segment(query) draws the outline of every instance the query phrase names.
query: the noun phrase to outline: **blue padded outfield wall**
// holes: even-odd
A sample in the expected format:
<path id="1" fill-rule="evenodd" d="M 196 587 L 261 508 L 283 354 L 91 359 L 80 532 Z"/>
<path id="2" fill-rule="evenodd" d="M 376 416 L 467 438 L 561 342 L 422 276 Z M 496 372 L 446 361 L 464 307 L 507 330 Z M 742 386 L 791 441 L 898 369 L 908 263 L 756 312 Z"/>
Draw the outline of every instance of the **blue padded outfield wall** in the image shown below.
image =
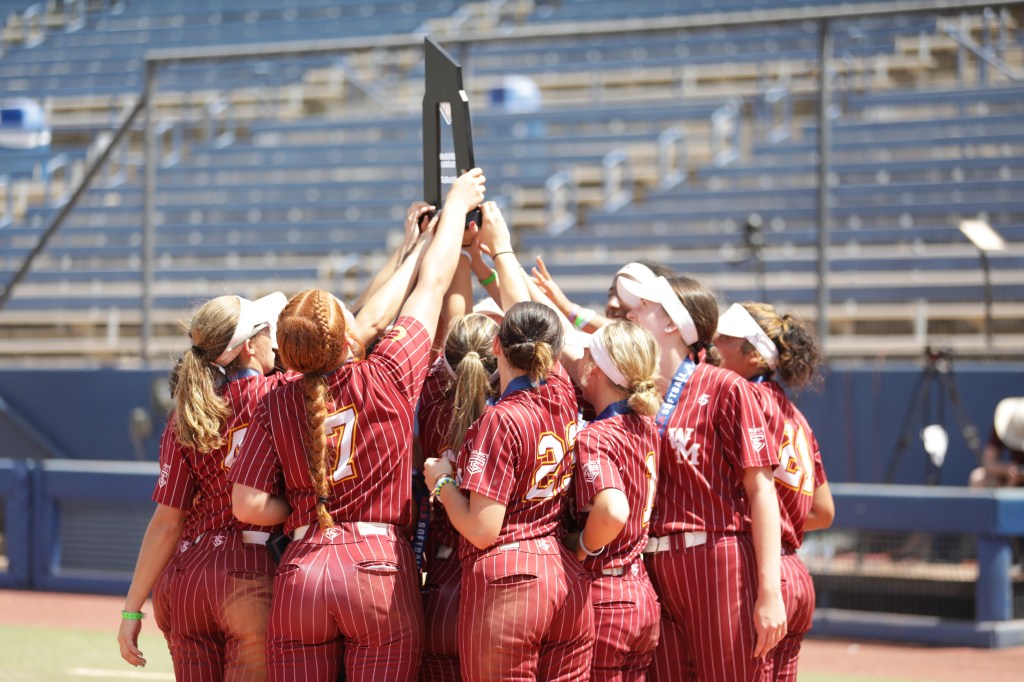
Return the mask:
<path id="1" fill-rule="evenodd" d="M 154 394 L 154 382 L 165 379 L 165 371 L 87 370 L 0 370 L 0 424 L 0 458 L 51 458 L 155 461 L 166 412 Z M 798 403 L 810 421 L 821 444 L 829 479 L 835 482 L 884 483 L 886 471 L 902 427 L 905 411 L 923 367 L 917 363 L 880 363 L 876 366 L 837 367 L 830 371 L 822 391 L 799 396 Z M 988 439 L 994 407 L 1001 398 L 1024 394 L 1024 364 L 954 363 L 953 375 L 966 413 L 977 428 L 982 444 Z M 949 451 L 938 482 L 943 485 L 963 485 L 976 460 L 965 445 L 948 399 L 937 401 L 941 386 L 933 386 L 931 416 L 944 411 L 943 423 L 949 433 Z M 913 421 L 910 445 L 901 457 L 892 482 L 908 484 L 926 483 L 927 460 L 917 433 L 924 424 L 919 413 Z M 132 438 L 130 426 L 135 408 L 143 409 L 151 422 L 150 434 L 141 440 Z"/>

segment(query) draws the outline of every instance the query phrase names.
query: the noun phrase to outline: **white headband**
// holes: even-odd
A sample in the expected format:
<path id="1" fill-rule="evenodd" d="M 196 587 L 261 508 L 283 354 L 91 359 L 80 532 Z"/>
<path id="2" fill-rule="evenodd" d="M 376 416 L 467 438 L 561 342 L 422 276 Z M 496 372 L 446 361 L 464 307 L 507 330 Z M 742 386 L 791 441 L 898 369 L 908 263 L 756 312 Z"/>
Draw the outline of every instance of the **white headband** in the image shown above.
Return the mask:
<path id="1" fill-rule="evenodd" d="M 744 307 L 738 303 L 734 303 L 720 316 L 717 329 L 719 334 L 744 339 L 751 343 L 766 362 L 769 368 L 773 369 L 777 367 L 779 356 L 778 349 L 773 341 Z"/>
<path id="2" fill-rule="evenodd" d="M 613 384 L 622 389 L 628 392 L 631 387 L 630 383 L 615 364 L 612 359 L 605 344 L 605 336 L 599 329 L 595 334 L 591 335 L 589 341 L 589 348 L 592 359 Z"/>
<path id="3" fill-rule="evenodd" d="M 644 264 L 636 262 L 629 262 L 617 271 L 615 279 L 615 289 L 619 299 L 632 308 L 639 305 L 640 299 L 625 289 L 621 284 L 622 278 L 631 279 L 646 285 L 654 281 L 658 276 Z"/>
<path id="4" fill-rule="evenodd" d="M 690 346 L 699 340 L 699 335 L 692 317 L 688 311 L 679 299 L 671 285 L 665 277 L 659 277 L 647 284 L 623 278 L 619 280 L 620 285 L 630 293 L 638 298 L 660 304 L 677 328 L 686 345 Z"/>

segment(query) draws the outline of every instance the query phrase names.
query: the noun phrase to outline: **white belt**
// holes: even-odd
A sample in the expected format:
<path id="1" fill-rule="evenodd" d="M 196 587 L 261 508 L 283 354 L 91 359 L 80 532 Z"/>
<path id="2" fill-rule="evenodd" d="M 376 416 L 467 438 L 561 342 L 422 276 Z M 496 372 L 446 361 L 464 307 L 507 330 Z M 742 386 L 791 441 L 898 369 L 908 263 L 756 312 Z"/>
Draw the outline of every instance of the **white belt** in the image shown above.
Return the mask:
<path id="1" fill-rule="evenodd" d="M 673 535 L 658 537 L 650 537 L 642 553 L 649 554 L 662 552 L 671 549 L 671 538 L 675 536 Z M 684 545 L 687 548 L 703 545 L 707 542 L 707 532 L 701 531 L 683 533 Z"/>
<path id="2" fill-rule="evenodd" d="M 249 544 L 266 545 L 271 535 L 269 532 L 246 530 L 242 530 L 242 543 Z"/>
<path id="3" fill-rule="evenodd" d="M 497 549 L 502 551 L 517 550 L 521 544 L 518 542 L 513 542 L 498 546 Z"/>
<path id="4" fill-rule="evenodd" d="M 271 535 L 269 532 L 259 531 L 241 531 L 242 544 L 251 544 L 266 545 Z M 202 533 L 196 537 L 193 544 L 197 544 L 201 542 L 203 538 L 213 531 L 209 531 Z M 215 545 L 218 546 L 223 543 L 225 536 L 221 535 L 221 541 L 215 541 Z"/>
<path id="5" fill-rule="evenodd" d="M 454 551 L 452 547 L 444 545 L 438 545 L 436 551 L 435 557 L 438 559 L 446 559 L 450 557 Z"/>
<path id="6" fill-rule="evenodd" d="M 359 533 L 364 536 L 373 535 L 387 535 L 393 526 L 390 524 L 379 522 L 356 522 L 355 525 Z M 305 537 L 312 524 L 307 524 L 296 528 L 292 532 L 292 540 L 297 541 L 301 540 Z"/>

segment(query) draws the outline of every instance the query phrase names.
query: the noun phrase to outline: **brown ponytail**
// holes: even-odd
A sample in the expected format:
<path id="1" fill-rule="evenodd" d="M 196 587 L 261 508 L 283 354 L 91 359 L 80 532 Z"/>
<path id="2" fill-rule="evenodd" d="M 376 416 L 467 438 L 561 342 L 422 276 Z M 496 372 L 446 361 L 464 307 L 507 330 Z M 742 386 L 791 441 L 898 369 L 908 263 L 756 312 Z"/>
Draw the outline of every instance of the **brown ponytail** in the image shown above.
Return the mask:
<path id="1" fill-rule="evenodd" d="M 514 305 L 507 311 L 499 330 L 498 337 L 503 353 L 511 366 L 526 373 L 531 382 L 535 383 L 545 379 L 554 364 L 555 358 L 561 351 L 563 343 L 561 324 L 556 314 L 545 305 L 534 302 L 522 302 Z"/>

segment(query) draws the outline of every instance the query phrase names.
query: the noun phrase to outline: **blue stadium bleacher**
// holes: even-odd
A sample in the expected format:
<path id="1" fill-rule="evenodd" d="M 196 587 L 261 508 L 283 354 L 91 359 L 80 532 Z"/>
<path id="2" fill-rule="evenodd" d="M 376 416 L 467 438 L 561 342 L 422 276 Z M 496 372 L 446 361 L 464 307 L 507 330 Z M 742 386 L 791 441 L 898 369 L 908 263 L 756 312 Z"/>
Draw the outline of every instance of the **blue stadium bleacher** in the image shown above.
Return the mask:
<path id="1" fill-rule="evenodd" d="M 469 43 L 461 53 L 472 98 L 477 161 L 487 168 L 492 195 L 502 200 L 523 247 L 552 257 L 551 268 L 567 276 L 566 290 L 596 305 L 620 254 L 648 255 L 712 279 L 727 298 L 751 288 L 742 223 L 754 211 L 765 219 L 766 274 L 775 300 L 808 304 L 816 298 L 817 154 L 812 90 L 794 88 L 791 135 L 767 139 L 762 128 L 770 122 L 761 100 L 748 94 L 751 74 L 760 93 L 776 84 L 774 74 L 797 68 L 805 80 L 813 75 L 818 39 L 815 25 L 787 24 L 589 38 L 585 35 L 512 43 Z M 833 303 L 956 302 L 978 294 L 977 256 L 955 228 L 959 218 L 987 215 L 1010 242 L 1020 241 L 1024 204 L 1019 197 L 1024 151 L 1016 123 L 1024 98 L 1016 86 L 925 87 L 932 74 L 949 73 L 947 57 L 912 56 L 906 69 L 914 84 L 843 75 L 870 71 L 921 36 L 938 35 L 937 16 L 926 13 L 899 18 L 847 19 L 834 24 L 838 114 L 832 132 Z M 378 68 L 379 85 L 405 93 L 393 110 L 380 116 L 359 112 L 267 114 L 256 105 L 233 123 L 234 140 L 212 142 L 204 122 L 186 117 L 173 125 L 183 134 L 178 158 L 158 168 L 156 202 L 157 307 L 176 306 L 203 285 L 256 287 L 260 274 L 301 287 L 346 266 L 358 281 L 380 256 L 420 187 L 419 63 L 385 58 Z M 0 82 L 39 96 L 71 101 L 87 92 L 119 112 L 119 98 L 139 92 L 143 52 L 151 47 L 180 47 L 406 33 L 460 13 L 466 3 L 319 1 L 250 4 L 162 2 L 153 0 L 93 13 L 78 31 L 52 30 L 40 47 L 9 46 L 0 61 Z M 9 307 L 21 311 L 43 303 L 48 291 L 72 290 L 67 307 L 135 305 L 141 259 L 142 189 L 137 153 L 119 183 L 95 182 L 42 255 Z M 302 84 L 309 75 L 342 62 L 313 57 L 170 66 L 160 71 L 158 93 L 178 92 L 199 107 L 208 92 Z M 750 3 L 596 2 L 539 3 L 514 21 L 541 25 L 728 11 Z M 12 228 L 0 231 L 0 269 L 14 272 L 60 207 L 31 200 Z M 488 102 L 488 89 L 506 73 L 534 76 L 553 97 L 538 111 L 509 113 Z M 724 165 L 713 160 L 712 119 L 729 100 L 730 67 L 749 64 L 737 72 L 739 128 L 735 158 Z M 576 225 L 560 235 L 530 232 L 547 220 L 548 179 L 560 171 L 571 179 Z M 660 134 L 679 130 L 688 151 L 676 163 L 687 171 L 685 183 L 659 186 Z M 695 85 L 682 96 L 647 99 L 665 67 L 709 74 L 715 87 Z M 629 201 L 612 211 L 603 204 L 608 154 L 621 152 Z M 1014 301 L 1020 257 L 1014 251 L 994 259 L 997 301 Z M 601 73 L 617 73 L 626 87 L 631 72 L 652 85 L 621 100 L 603 91 Z M 763 9 L 831 6 L 829 2 L 762 1 Z M 100 127 L 68 118 L 64 132 L 81 136 Z M 905 271 L 925 278 L 919 286 L 892 286 L 893 277 Z M 558 88 L 576 88 L 573 98 L 592 98 L 588 105 L 559 103 Z M 349 254 L 356 264 L 330 264 Z"/>

